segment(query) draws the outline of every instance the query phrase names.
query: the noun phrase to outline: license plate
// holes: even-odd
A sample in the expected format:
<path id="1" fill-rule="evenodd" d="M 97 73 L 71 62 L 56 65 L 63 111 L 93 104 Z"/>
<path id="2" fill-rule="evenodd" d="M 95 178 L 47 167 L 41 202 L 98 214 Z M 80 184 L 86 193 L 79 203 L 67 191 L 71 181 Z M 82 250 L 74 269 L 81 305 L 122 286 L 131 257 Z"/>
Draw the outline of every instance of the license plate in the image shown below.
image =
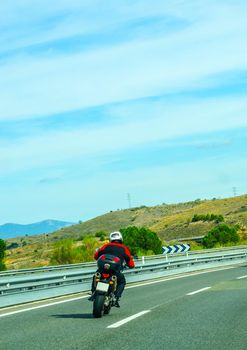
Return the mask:
<path id="1" fill-rule="evenodd" d="M 108 290 L 109 285 L 107 283 L 99 282 L 98 281 L 96 288 L 97 291 L 107 292 Z"/>

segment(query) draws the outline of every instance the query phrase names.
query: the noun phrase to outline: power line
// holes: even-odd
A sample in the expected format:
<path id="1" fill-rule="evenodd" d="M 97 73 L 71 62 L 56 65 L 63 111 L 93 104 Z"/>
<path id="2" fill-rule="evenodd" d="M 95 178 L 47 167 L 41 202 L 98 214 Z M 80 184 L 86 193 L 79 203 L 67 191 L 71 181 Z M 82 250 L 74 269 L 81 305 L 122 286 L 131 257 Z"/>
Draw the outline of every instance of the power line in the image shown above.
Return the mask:
<path id="1" fill-rule="evenodd" d="M 131 207 L 131 197 L 130 193 L 127 193 L 127 198 L 129 206 L 130 209 Z"/>

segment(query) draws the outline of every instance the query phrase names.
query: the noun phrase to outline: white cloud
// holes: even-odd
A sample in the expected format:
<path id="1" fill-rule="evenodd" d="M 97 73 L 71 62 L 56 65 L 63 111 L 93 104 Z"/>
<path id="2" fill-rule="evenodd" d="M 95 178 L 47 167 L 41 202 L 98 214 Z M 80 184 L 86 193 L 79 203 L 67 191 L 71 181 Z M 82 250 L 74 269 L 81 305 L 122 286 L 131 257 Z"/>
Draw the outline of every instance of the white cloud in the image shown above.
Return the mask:
<path id="1" fill-rule="evenodd" d="M 134 2 L 125 2 L 116 4 L 115 0 L 104 2 L 95 0 L 87 1 L 79 1 L 75 0 L 54 2 L 48 0 L 38 1 L 28 0 L 18 1 L 13 0 L 10 2 L 5 2 L 1 4 L 0 20 L 0 28 L 5 29 L 5 35 L 0 38 L 1 45 L 0 50 L 14 49 L 44 43 L 52 42 L 54 40 L 59 40 L 79 35 L 100 33 L 107 30 L 124 25 L 128 26 L 128 23 L 140 19 L 144 19 L 150 16 L 171 15 L 174 11 L 174 1 L 166 2 L 166 6 L 161 2 L 157 2 L 155 7 L 150 5 L 150 1 Z"/>
<path id="2" fill-rule="evenodd" d="M 30 169 L 39 167 L 59 164 L 73 160 L 82 160 L 93 156 L 99 158 L 107 154 L 111 155 L 130 150 L 137 147 L 149 145 L 183 136 L 206 133 L 234 128 L 247 127 L 247 121 L 246 114 L 247 104 L 246 100 L 240 98 L 218 99 L 213 98 L 206 100 L 186 101 L 175 106 L 156 101 L 154 105 L 145 103 L 128 109 L 128 113 L 123 117 L 121 107 L 119 120 L 117 107 L 113 108 L 116 119 L 111 125 L 94 126 L 71 129 L 67 131 L 48 131 L 28 138 L 0 144 L 0 161 L 3 165 L 1 172 L 6 173 L 23 169 Z"/>
<path id="3" fill-rule="evenodd" d="M 34 117 L 38 115 L 44 115 L 108 103 L 155 95 L 165 92 L 191 88 L 203 84 L 203 80 L 212 74 L 229 70 L 247 69 L 247 50 L 243 49 L 240 55 L 238 48 L 241 43 L 235 43 L 222 53 L 222 49 L 214 43 L 206 47 L 199 43 L 195 53 L 181 44 L 177 49 L 173 47 L 172 54 L 165 45 L 163 39 L 159 41 L 139 44 L 130 44 L 108 50 L 103 50 L 87 54 L 78 54 L 67 57 L 61 57 L 57 59 L 48 59 L 33 61 L 26 58 L 25 62 L 10 65 L 0 69 L 1 82 L 0 89 L 0 102 L 2 110 L 0 119 Z M 213 52 L 212 57 L 206 56 L 208 51 Z M 179 50 L 183 51 L 177 56 Z"/>
<path id="4" fill-rule="evenodd" d="M 20 56 L 0 66 L 0 100 L 1 110 L 0 119 L 32 118 L 37 116 L 46 115 L 92 106 L 160 94 L 166 92 L 183 90 L 204 85 L 206 79 L 210 76 L 221 72 L 247 69 L 246 29 L 241 8 L 237 11 L 238 17 L 234 16 L 230 17 L 230 8 L 226 6 L 222 11 L 225 16 L 220 16 L 210 13 L 210 17 L 203 20 L 184 30 L 168 34 L 162 33 L 150 39 L 140 39 L 106 48 L 96 49 L 82 53 L 71 53 L 52 57 L 52 53 L 42 57 Z"/>

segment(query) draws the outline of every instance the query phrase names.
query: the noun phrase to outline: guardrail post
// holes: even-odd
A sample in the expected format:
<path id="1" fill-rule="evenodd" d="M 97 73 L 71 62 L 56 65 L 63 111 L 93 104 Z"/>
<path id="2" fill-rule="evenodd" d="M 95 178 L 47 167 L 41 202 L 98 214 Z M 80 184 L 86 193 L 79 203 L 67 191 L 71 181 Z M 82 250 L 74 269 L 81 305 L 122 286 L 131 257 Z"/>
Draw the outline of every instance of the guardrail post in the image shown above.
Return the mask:
<path id="1" fill-rule="evenodd" d="M 142 256 L 142 263 L 144 266 L 145 262 L 145 258 L 146 257 Z"/>
<path id="2" fill-rule="evenodd" d="M 166 261 L 168 261 L 168 254 L 164 255 L 166 256 Z"/>

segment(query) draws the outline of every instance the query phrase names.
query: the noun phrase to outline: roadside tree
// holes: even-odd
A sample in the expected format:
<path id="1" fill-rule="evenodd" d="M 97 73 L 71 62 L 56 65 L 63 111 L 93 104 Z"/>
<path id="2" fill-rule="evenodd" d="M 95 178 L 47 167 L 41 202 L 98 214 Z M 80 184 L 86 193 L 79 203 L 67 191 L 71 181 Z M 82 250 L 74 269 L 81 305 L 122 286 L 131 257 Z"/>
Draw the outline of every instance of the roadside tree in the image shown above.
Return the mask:
<path id="1" fill-rule="evenodd" d="M 139 228 L 135 226 L 131 226 L 129 227 L 120 229 L 121 233 L 123 234 L 124 244 L 129 247 L 130 251 L 132 255 L 137 255 L 140 250 L 143 253 L 150 254 L 161 254 L 162 252 L 162 243 L 157 234 L 149 229 L 144 227 Z"/>
<path id="2" fill-rule="evenodd" d="M 240 237 L 237 231 L 238 231 L 238 227 L 225 224 L 220 224 L 209 231 L 207 235 L 204 237 L 203 242 L 202 241 L 204 247 L 208 248 L 212 248 L 216 245 L 224 245 L 222 246 L 232 243 L 234 244 L 240 241 Z"/>

